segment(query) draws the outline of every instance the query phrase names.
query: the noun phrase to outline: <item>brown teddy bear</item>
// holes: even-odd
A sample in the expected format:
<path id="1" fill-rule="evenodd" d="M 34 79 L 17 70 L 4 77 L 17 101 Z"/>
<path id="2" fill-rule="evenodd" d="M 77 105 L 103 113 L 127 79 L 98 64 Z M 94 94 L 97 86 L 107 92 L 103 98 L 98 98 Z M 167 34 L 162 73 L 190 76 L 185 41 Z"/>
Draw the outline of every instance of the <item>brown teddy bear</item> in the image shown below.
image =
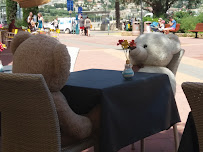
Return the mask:
<path id="1" fill-rule="evenodd" d="M 66 46 L 62 44 L 54 38 L 44 35 L 32 35 L 27 32 L 19 32 L 14 38 L 11 44 L 11 50 L 13 54 L 13 70 L 12 68 L 13 73 L 43 74 L 44 78 L 53 97 L 58 115 L 61 131 L 61 138 L 62 146 L 66 146 L 85 138 L 91 135 L 92 131 L 92 124 L 89 118 L 84 116 L 78 115 L 72 111 L 68 104 L 68 103 L 63 95 L 60 91 L 65 84 L 68 79 L 70 72 L 69 73 L 70 67 L 70 57 L 68 52 Z"/>

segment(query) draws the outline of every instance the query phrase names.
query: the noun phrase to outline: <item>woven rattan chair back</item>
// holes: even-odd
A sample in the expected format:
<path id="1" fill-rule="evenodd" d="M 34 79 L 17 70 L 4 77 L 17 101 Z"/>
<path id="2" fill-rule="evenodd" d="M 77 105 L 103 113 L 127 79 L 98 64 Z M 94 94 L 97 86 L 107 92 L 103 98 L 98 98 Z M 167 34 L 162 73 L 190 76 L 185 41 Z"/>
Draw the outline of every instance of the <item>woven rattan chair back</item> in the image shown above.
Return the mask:
<path id="1" fill-rule="evenodd" d="M 181 49 L 178 53 L 174 55 L 171 61 L 167 66 L 167 68 L 171 70 L 175 76 L 177 71 L 177 70 L 181 60 L 184 54 L 185 50 L 183 49 Z"/>
<path id="2" fill-rule="evenodd" d="M 61 151 L 60 134 L 58 119 L 51 93 L 50 93 L 45 81 L 42 75 L 38 74 L 16 74 L 0 73 L 0 109 L 1 115 L 2 137 L 2 152 L 57 152 Z"/>
<path id="3" fill-rule="evenodd" d="M 189 103 L 191 109 L 195 124 L 197 132 L 199 145 L 199 151 L 202 152 L 203 152 L 203 109 L 203 83 L 188 82 L 184 82 L 182 85 L 183 90 Z"/>

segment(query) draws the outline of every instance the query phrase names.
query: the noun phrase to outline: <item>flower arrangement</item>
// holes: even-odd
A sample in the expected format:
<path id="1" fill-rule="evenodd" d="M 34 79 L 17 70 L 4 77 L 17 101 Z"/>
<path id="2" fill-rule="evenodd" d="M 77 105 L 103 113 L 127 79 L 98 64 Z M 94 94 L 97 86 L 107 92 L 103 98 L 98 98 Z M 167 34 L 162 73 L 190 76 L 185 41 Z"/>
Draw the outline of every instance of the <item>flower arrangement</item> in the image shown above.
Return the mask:
<path id="1" fill-rule="evenodd" d="M 132 69 L 132 64 L 131 66 L 129 56 L 130 50 L 131 50 L 135 48 L 136 48 L 136 43 L 133 41 L 135 40 L 133 40 L 129 42 L 126 40 L 119 40 L 117 44 L 117 45 L 121 45 L 121 46 L 123 49 L 125 54 L 126 60 L 125 68 L 123 72 L 122 73 L 123 77 L 127 80 L 131 80 L 134 75 L 134 71 Z"/>
<path id="2" fill-rule="evenodd" d="M 1 53 L 4 49 L 4 47 L 2 43 L 0 41 L 0 51 Z"/>
<path id="3" fill-rule="evenodd" d="M 117 46 L 120 45 L 121 45 L 121 46 L 124 51 L 126 59 L 126 62 L 129 62 L 129 51 L 135 48 L 136 48 L 136 44 L 134 40 L 133 40 L 129 42 L 126 40 L 118 40 Z"/>

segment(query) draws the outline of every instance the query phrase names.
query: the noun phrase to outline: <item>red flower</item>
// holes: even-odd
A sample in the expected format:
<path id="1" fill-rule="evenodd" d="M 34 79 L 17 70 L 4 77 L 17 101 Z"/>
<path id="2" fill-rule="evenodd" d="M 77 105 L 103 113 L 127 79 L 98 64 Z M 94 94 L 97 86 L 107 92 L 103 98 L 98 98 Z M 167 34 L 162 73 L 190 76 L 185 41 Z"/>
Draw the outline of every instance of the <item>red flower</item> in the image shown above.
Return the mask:
<path id="1" fill-rule="evenodd" d="M 136 47 L 136 44 L 133 39 L 130 43 L 129 41 L 130 47 Z"/>
<path id="2" fill-rule="evenodd" d="M 4 49 L 4 48 L 1 42 L 0 43 L 0 51 L 1 53 Z"/>
<path id="3" fill-rule="evenodd" d="M 130 43 L 129 41 L 130 46 L 129 47 L 131 50 L 136 48 L 136 44 L 134 40 L 133 39 Z"/>
<path id="4" fill-rule="evenodd" d="M 118 41 L 117 45 L 121 45 L 123 41 L 124 43 L 124 40 L 118 40 Z"/>

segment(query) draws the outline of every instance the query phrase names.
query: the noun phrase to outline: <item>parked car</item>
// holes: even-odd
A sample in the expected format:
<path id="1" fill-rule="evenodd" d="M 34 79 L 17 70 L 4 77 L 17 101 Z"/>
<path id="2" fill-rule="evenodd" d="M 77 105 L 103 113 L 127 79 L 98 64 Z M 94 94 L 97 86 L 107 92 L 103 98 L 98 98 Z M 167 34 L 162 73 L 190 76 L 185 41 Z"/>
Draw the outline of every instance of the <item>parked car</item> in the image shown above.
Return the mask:
<path id="1" fill-rule="evenodd" d="M 74 17 L 70 17 L 68 18 L 58 18 L 59 22 L 59 28 L 61 31 L 65 31 L 65 33 L 71 33 L 74 29 L 73 28 L 76 23 L 76 18 Z"/>
<path id="2" fill-rule="evenodd" d="M 67 18 L 58 18 L 59 23 L 58 27 L 60 30 L 61 31 L 65 31 L 63 32 L 70 34 L 68 33 L 72 33 L 76 24 L 76 18 L 74 17 L 71 17 Z M 51 29 L 55 29 L 54 25 L 52 23 L 54 22 L 48 22 L 50 23 L 45 23 L 44 27 L 47 28 Z"/>
<path id="3" fill-rule="evenodd" d="M 153 13 L 147 13 L 143 16 L 145 17 L 149 17 L 153 18 Z"/>

